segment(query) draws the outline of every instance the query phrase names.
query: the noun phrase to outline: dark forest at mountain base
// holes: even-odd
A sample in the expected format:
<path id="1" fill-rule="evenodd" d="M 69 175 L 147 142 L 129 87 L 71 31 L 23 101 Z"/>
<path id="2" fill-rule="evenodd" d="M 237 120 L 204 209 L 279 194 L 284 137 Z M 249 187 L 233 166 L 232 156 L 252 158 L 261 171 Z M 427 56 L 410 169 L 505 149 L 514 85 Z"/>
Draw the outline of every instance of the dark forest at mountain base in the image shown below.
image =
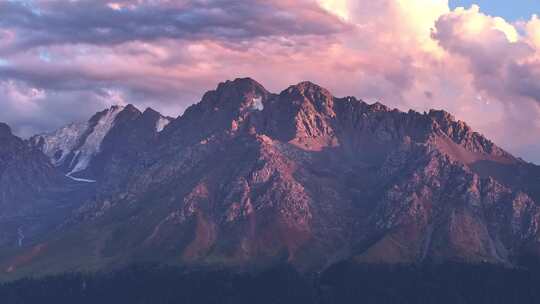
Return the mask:
<path id="1" fill-rule="evenodd" d="M 256 273 L 238 272 L 223 270 L 188 270 L 174 267 L 151 265 L 138 265 L 114 272 L 93 274 L 68 274 L 36 279 L 25 279 L 0 285 L 0 303 L 19 304 L 34 303 L 77 304 L 94 303 L 110 304 L 128 303 L 132 304 L 143 303 L 159 304 L 164 303 L 303 303 L 416 303 L 450 303 L 454 304 L 465 303 L 477 304 L 482 303 L 540 303 L 540 268 L 536 266 L 512 269 L 487 264 L 473 265 L 450 263 L 435 265 L 402 265 L 398 266 L 382 265 L 366 265 L 344 262 L 335 265 L 321 274 L 302 275 L 286 264 Z"/>

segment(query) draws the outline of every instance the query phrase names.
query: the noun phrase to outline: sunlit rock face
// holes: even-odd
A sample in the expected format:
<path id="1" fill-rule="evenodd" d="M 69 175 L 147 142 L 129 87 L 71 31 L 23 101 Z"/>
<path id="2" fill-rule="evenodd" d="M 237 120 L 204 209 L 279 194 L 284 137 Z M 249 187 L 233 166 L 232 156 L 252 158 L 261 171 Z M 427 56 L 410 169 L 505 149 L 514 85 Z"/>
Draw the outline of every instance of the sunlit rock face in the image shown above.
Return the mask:
<path id="1" fill-rule="evenodd" d="M 152 261 L 200 265 L 261 266 L 284 260 L 303 270 L 318 270 L 344 258 L 373 263 L 409 263 L 452 260 L 512 264 L 522 254 L 538 255 L 539 191 L 539 168 L 512 156 L 445 111 L 401 112 L 378 103 L 368 104 L 353 97 L 338 98 L 310 81 L 294 85 L 277 94 L 271 93 L 254 80 L 247 78 L 222 83 L 161 130 L 159 113 L 126 108 L 98 113 L 90 122 L 98 123 L 115 114 L 114 121 L 90 163 L 96 181 L 93 196 L 87 197 L 65 218 L 60 230 L 70 237 L 51 233 L 22 249 L 17 256 L 2 260 L 12 275 L 24 275 L 27 270 L 53 271 L 50 265 L 79 268 L 105 268 L 137 261 Z M 21 263 L 19 257 L 35 252 L 35 244 L 48 245 Z M 47 152 L 38 136 L 31 142 Z M 73 127 L 55 134 L 70 134 Z M 68 169 L 56 164 L 66 175 Z M 76 246 L 77 250 L 60 250 Z"/>

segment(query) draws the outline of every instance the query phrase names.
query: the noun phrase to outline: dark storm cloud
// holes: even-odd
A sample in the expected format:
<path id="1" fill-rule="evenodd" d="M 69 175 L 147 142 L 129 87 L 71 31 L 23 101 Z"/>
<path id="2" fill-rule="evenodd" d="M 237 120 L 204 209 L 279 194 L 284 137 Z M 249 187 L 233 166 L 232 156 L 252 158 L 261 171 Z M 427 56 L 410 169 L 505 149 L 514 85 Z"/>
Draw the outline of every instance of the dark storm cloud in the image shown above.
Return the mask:
<path id="1" fill-rule="evenodd" d="M 337 17 L 322 9 L 316 2 L 300 0 L 295 3 L 288 1 L 238 0 L 155 1 L 148 2 L 134 1 L 112 2 L 88 0 L 74 1 L 6 1 L 0 2 L 0 28 L 11 29 L 16 32 L 15 42 L 9 46 L 9 52 L 25 48 L 46 45 L 83 43 L 101 45 L 116 44 L 132 41 L 152 41 L 162 38 L 240 40 L 279 35 L 326 35 L 346 30 L 348 26 Z"/>

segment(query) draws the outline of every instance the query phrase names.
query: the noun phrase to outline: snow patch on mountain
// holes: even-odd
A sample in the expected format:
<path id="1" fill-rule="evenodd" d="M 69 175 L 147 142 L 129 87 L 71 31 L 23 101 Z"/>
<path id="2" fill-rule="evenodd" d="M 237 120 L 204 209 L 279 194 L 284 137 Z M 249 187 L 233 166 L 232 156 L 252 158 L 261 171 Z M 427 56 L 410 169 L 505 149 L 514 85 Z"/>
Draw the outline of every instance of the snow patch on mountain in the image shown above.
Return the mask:
<path id="1" fill-rule="evenodd" d="M 161 132 L 171 121 L 170 119 L 164 117 L 160 117 L 156 124 L 156 128 L 157 132 Z"/>
<path id="2" fill-rule="evenodd" d="M 89 165 L 94 156 L 100 152 L 102 141 L 114 125 L 114 122 L 117 116 L 125 107 L 115 106 L 110 109 L 103 115 L 100 118 L 97 122 L 92 131 L 87 137 L 83 145 L 75 151 L 76 155 L 74 158 L 75 164 L 72 169 L 68 174 L 70 176 L 78 172 L 85 170 Z"/>
<path id="3" fill-rule="evenodd" d="M 253 102 L 252 107 L 254 110 L 262 111 L 264 109 L 264 105 L 262 101 L 262 97 L 260 96 L 253 98 Z"/>
<path id="4" fill-rule="evenodd" d="M 65 176 L 71 179 L 72 180 L 79 182 L 91 183 L 95 183 L 98 181 L 94 180 L 81 178 L 77 178 L 70 175 L 72 174 L 66 174 Z"/>
<path id="5" fill-rule="evenodd" d="M 80 138 L 88 128 L 88 123 L 73 123 L 50 133 L 39 135 L 31 139 L 33 144 L 37 146 L 42 142 L 41 151 L 50 158 L 53 165 L 60 166 L 64 163 L 67 157 L 79 142 Z"/>
<path id="6" fill-rule="evenodd" d="M 72 176 L 76 173 L 83 171 L 88 168 L 92 160 L 97 154 L 101 152 L 101 145 L 105 137 L 113 127 L 118 114 L 124 110 L 124 107 L 118 106 L 114 106 L 109 109 L 99 114 L 96 118 L 84 123 L 73 123 L 52 132 L 35 136 L 30 140 L 32 145 L 41 149 L 44 154 L 50 158 L 52 164 L 58 167 L 66 165 L 68 172 L 66 176 L 71 179 L 80 182 L 96 182 L 93 180 L 79 178 Z M 69 160 L 69 164 L 65 163 Z"/>

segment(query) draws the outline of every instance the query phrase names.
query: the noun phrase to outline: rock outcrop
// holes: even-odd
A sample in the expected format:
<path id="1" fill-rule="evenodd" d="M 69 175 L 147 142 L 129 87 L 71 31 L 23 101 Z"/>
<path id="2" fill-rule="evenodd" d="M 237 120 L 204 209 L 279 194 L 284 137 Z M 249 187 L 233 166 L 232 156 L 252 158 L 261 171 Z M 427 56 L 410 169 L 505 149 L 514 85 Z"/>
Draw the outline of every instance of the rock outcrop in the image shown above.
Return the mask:
<path id="1" fill-rule="evenodd" d="M 114 106 L 96 114 L 86 123 L 72 123 L 51 133 L 36 135 L 30 139 L 30 143 L 49 157 L 53 165 L 61 169 L 68 177 L 80 181 L 95 182 L 103 178 L 108 178 L 108 181 L 118 179 L 119 172 L 113 172 L 107 169 L 115 160 L 124 161 L 124 167 L 129 167 L 129 163 L 141 149 L 150 144 L 149 140 L 154 137 L 165 128 L 172 119 L 164 116 L 149 108 L 143 114 L 131 104 L 126 106 Z"/>

